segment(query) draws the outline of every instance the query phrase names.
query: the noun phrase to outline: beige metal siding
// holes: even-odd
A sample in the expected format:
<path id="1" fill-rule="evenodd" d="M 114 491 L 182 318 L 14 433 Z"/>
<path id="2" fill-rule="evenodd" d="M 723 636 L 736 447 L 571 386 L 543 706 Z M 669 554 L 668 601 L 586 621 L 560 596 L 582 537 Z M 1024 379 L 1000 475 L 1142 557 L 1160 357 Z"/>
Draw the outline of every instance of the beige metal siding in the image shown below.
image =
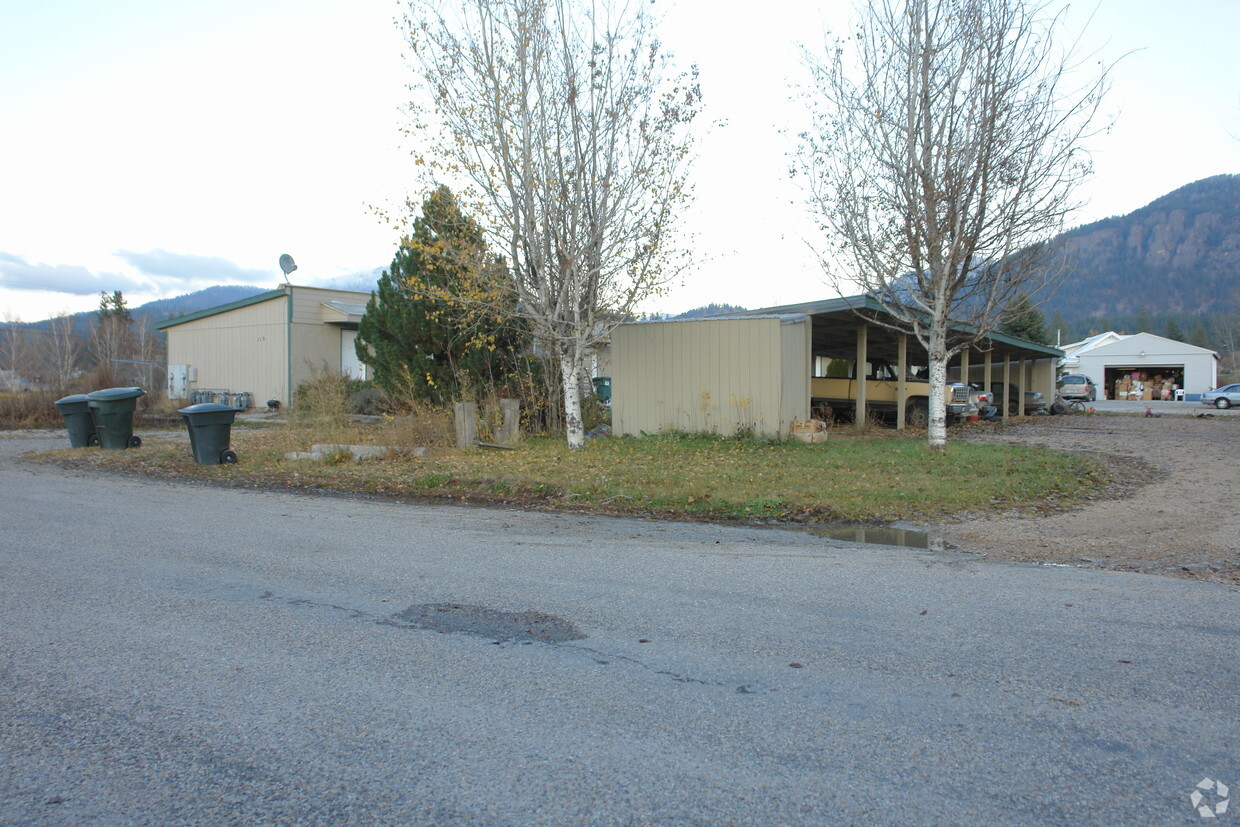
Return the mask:
<path id="1" fill-rule="evenodd" d="M 782 324 L 780 330 L 782 356 L 780 367 L 781 380 L 780 433 L 785 435 L 791 433 L 792 419 L 809 419 L 810 389 L 812 348 L 810 335 L 811 327 L 808 319 L 801 322 Z"/>
<path id="2" fill-rule="evenodd" d="M 262 404 L 269 398 L 286 399 L 285 334 L 287 299 L 281 296 L 262 302 L 175 326 L 167 330 L 169 364 L 190 366 L 196 378 L 187 384 L 190 389 L 226 389 L 233 392 L 250 392 L 256 404 Z"/>
<path id="3" fill-rule="evenodd" d="M 341 374 L 341 326 L 323 322 L 323 303 L 335 301 L 351 303 L 365 303 L 370 295 L 353 291 L 334 290 L 296 286 L 293 290 L 293 301 L 290 350 L 292 379 L 291 384 L 293 391 L 301 384 L 309 380 L 317 373 L 327 372 L 336 375 Z"/>
<path id="4" fill-rule="evenodd" d="M 674 322 L 621 325 L 612 335 L 613 430 L 620 435 L 675 430 L 732 434 L 740 428 L 762 434 L 781 433 L 781 340 L 779 319 L 769 318 L 748 319 Z"/>

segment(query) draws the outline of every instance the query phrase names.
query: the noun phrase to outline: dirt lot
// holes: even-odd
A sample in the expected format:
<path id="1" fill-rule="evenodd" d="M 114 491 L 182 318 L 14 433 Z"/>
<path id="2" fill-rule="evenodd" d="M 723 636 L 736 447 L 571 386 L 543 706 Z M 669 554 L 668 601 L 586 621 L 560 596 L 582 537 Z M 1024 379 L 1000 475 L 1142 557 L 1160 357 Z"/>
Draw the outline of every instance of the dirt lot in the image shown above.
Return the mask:
<path id="1" fill-rule="evenodd" d="M 1160 574 L 1240 585 L 1240 417 L 1098 415 L 1041 417 L 998 428 L 970 430 L 968 439 L 1043 445 L 1062 450 L 1082 452 L 1105 460 L 1121 471 L 1120 489 L 1101 493 L 1097 501 L 1066 511 L 1050 503 L 1042 513 L 1001 515 L 949 521 L 935 527 L 963 549 L 984 553 L 993 559 L 1049 563 Z"/>

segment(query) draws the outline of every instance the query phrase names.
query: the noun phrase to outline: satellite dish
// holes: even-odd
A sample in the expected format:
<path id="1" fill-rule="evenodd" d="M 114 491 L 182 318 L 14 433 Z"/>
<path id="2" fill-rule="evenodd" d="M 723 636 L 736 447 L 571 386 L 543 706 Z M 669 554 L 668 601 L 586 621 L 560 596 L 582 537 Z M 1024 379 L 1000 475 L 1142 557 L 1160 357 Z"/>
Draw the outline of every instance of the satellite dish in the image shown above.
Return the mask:
<path id="1" fill-rule="evenodd" d="M 297 269 L 297 266 L 294 262 L 292 257 L 288 254 L 282 254 L 279 260 L 279 264 L 287 280 L 287 276 Z"/>

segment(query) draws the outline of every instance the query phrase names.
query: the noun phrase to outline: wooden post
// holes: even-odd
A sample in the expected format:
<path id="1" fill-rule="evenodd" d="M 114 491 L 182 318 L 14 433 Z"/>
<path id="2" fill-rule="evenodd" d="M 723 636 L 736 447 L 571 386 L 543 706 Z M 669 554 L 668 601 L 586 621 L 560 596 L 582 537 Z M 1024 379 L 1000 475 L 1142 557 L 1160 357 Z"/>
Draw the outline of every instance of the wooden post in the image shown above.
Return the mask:
<path id="1" fill-rule="evenodd" d="M 461 448 L 468 448 L 477 445 L 477 405 L 473 402 L 460 402 L 454 404 L 454 415 L 457 446 Z"/>
<path id="2" fill-rule="evenodd" d="M 966 346 L 961 352 L 961 372 L 960 381 L 967 385 L 970 383 L 970 355 L 969 348 Z"/>
<path id="3" fill-rule="evenodd" d="M 502 415 L 502 423 L 498 441 L 504 445 L 516 445 L 520 437 L 520 399 L 500 399 L 500 404 Z"/>

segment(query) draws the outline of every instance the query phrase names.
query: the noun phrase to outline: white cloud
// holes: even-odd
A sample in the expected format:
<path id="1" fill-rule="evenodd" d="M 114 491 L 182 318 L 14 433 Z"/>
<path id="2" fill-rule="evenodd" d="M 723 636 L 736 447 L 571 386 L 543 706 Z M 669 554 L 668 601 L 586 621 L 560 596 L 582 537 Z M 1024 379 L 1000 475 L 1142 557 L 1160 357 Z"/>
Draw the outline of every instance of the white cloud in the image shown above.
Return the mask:
<path id="1" fill-rule="evenodd" d="M 263 284 L 273 279 L 271 270 L 247 269 L 221 257 L 176 253 L 161 249 L 153 249 L 143 253 L 126 250 L 118 250 L 115 255 L 140 272 L 165 285 L 169 281 L 212 284 L 238 283 L 243 284 Z"/>
<path id="2" fill-rule="evenodd" d="M 150 287 L 149 283 L 115 272 L 95 272 L 81 265 L 55 264 L 28 261 L 25 257 L 0 251 L 0 286 L 16 290 L 56 293 L 78 296 L 92 295 L 101 292 L 142 290 Z"/>

